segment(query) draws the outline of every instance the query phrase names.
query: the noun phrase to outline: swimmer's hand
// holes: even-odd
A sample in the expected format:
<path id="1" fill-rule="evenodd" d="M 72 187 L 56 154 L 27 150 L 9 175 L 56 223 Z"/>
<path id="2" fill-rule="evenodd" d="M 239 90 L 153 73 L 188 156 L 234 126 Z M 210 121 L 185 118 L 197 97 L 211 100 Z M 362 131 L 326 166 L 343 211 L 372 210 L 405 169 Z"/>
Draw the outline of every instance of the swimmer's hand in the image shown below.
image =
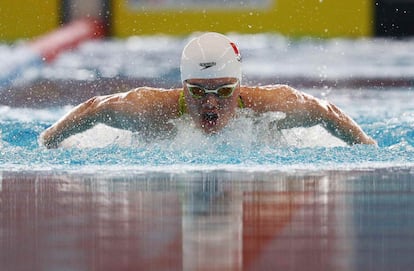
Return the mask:
<path id="1" fill-rule="evenodd" d="M 51 136 L 50 127 L 49 129 L 40 134 L 38 142 L 39 142 L 39 145 L 44 146 L 49 149 L 58 148 L 59 144 L 58 141 L 60 140 L 57 140 Z"/>
<path id="2" fill-rule="evenodd" d="M 377 142 L 372 138 L 368 136 L 367 137 L 364 141 L 360 142 L 363 144 L 368 144 L 378 146 Z"/>

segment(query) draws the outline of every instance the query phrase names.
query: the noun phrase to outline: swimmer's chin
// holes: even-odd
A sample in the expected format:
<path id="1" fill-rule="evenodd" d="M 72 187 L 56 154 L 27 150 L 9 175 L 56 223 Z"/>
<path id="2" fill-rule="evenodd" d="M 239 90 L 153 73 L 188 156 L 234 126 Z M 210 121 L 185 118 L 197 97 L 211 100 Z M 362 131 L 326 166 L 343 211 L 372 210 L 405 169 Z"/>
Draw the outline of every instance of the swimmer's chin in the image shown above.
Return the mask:
<path id="1" fill-rule="evenodd" d="M 218 134 L 223 128 L 225 126 L 220 123 L 215 121 L 205 121 L 207 122 L 202 122 L 200 125 L 200 127 L 203 132 L 208 135 L 211 135 Z"/>
<path id="2" fill-rule="evenodd" d="M 220 128 L 215 126 L 211 126 L 201 125 L 201 130 L 207 135 L 213 135 L 219 133 L 220 129 L 221 130 Z"/>

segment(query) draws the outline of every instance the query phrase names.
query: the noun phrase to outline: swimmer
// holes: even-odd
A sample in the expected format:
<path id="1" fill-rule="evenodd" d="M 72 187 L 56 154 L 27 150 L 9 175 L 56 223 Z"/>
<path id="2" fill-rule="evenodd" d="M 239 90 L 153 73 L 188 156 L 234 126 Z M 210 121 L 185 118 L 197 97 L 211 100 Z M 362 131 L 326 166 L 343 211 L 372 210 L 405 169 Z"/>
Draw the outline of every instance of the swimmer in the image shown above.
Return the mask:
<path id="1" fill-rule="evenodd" d="M 296 127 L 308 127 L 321 124 L 327 131 L 350 145 L 357 144 L 376 144 L 375 140 L 365 134 L 359 125 L 334 104 L 316 98 L 285 85 L 257 86 L 249 86 L 241 85 L 242 74 L 240 53 L 238 47 L 223 34 L 209 32 L 190 40 L 183 50 L 180 65 L 182 88 L 172 89 L 163 89 L 147 87 L 142 87 L 122 93 L 94 97 L 79 105 L 42 133 L 39 141 L 48 148 L 58 148 L 61 142 L 70 136 L 84 131 L 99 123 L 105 124 L 112 127 L 139 132 L 147 132 L 168 133 L 173 128 L 170 120 L 178 118 L 184 114 L 189 114 L 195 125 L 207 135 L 218 133 L 226 126 L 231 119 L 236 117 L 237 108 L 247 108 L 257 113 L 274 112 L 283 112 L 286 117 L 277 123 L 277 129 L 286 129 Z"/>

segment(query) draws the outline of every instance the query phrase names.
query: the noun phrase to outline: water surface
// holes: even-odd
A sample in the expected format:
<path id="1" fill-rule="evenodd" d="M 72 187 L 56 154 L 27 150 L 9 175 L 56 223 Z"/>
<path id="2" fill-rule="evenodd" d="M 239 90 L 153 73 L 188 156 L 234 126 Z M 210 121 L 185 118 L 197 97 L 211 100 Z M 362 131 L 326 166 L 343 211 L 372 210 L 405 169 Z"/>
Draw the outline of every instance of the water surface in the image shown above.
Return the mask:
<path id="1" fill-rule="evenodd" d="M 0 186 L 0 266 L 5 270 L 276 270 L 410 270 L 414 264 L 412 256 L 414 249 L 414 203 L 413 170 L 395 169 L 382 170 L 306 172 L 268 172 L 194 171 L 183 173 L 135 173 L 87 174 L 56 172 L 2 172 Z"/>

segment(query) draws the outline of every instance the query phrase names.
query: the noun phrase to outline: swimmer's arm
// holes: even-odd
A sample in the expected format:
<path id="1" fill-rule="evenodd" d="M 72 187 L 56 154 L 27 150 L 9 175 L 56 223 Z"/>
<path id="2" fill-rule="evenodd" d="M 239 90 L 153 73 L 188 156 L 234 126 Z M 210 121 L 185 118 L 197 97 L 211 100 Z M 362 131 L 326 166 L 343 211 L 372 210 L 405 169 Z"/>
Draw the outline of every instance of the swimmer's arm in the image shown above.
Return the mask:
<path id="1" fill-rule="evenodd" d="M 350 145 L 359 144 L 368 144 L 377 145 L 376 141 L 367 135 L 356 122 L 335 105 L 329 102 L 319 103 L 322 101 L 316 101 L 319 105 L 311 105 L 312 108 L 315 108 L 315 113 L 314 118 L 316 118 L 317 122 L 321 124 L 333 135 L 341 139 Z"/>
<path id="2" fill-rule="evenodd" d="M 310 95 L 305 94 L 285 85 L 278 85 L 276 86 L 264 87 L 253 89 L 245 89 L 245 94 L 247 98 L 245 102 L 246 106 L 258 112 L 275 111 L 285 112 L 286 116 L 284 119 L 278 122 L 278 128 L 283 129 L 298 127 L 309 127 L 320 124 L 330 133 L 344 141 L 349 145 L 358 144 L 377 144 L 375 140 L 365 134 L 363 130 L 352 119 L 336 106 L 328 102 L 320 100 Z M 241 95 L 244 95 L 242 90 Z"/>
<path id="3" fill-rule="evenodd" d="M 178 104 L 179 90 L 167 90 L 161 91 L 157 89 L 145 88 L 140 88 L 128 92 L 104 96 L 99 96 L 92 98 L 76 107 L 40 135 L 40 142 L 48 148 L 57 148 L 61 142 L 72 135 L 88 130 L 98 123 L 102 123 L 117 128 L 135 131 L 145 128 L 165 124 L 168 120 L 178 116 Z"/>

